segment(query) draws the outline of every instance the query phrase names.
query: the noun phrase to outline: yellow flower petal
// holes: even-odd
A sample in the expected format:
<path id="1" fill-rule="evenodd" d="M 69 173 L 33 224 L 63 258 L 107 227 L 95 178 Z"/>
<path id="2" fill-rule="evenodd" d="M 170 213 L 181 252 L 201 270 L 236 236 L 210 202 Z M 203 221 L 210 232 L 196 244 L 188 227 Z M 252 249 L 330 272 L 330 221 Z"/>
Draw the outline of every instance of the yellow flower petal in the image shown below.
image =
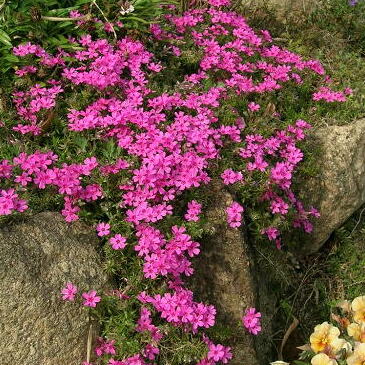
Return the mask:
<path id="1" fill-rule="evenodd" d="M 347 327 L 347 331 L 348 335 L 354 338 L 354 340 L 359 341 L 361 334 L 361 332 L 360 325 L 356 323 L 352 323 Z"/>
<path id="2" fill-rule="evenodd" d="M 352 301 L 351 307 L 353 312 L 353 315 L 355 322 L 360 323 L 365 323 L 365 296 L 361 296 L 356 298 Z"/>
<path id="3" fill-rule="evenodd" d="M 337 355 L 340 351 L 344 349 L 348 354 L 352 349 L 352 347 L 350 343 L 343 339 L 337 338 L 330 343 L 330 353 L 334 355 Z"/>
<path id="4" fill-rule="evenodd" d="M 333 342 L 339 338 L 340 332 L 338 328 L 326 322 L 323 323 L 315 327 L 314 331 L 310 337 L 310 341 L 311 347 L 315 353 L 321 352 L 332 345 Z"/>
<path id="5" fill-rule="evenodd" d="M 351 306 L 352 310 L 356 312 L 356 311 L 365 310 L 365 296 L 360 296 L 356 298 L 352 301 L 352 302 Z"/>
<path id="6" fill-rule="evenodd" d="M 325 354 L 323 353 L 321 353 L 316 355 L 312 358 L 311 363 L 313 365 L 337 365 L 337 361 L 333 359 L 331 359 Z"/>
<path id="7" fill-rule="evenodd" d="M 347 364 L 350 365 L 363 365 L 365 361 L 365 343 L 360 343 L 362 344 L 357 345 L 352 355 L 347 358 Z"/>

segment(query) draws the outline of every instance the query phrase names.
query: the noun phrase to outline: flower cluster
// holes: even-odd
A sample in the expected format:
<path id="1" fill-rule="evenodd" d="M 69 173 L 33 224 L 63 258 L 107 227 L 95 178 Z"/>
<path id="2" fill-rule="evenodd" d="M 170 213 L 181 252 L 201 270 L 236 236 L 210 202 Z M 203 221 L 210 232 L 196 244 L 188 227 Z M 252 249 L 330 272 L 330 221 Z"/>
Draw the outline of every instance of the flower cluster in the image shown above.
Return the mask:
<path id="1" fill-rule="evenodd" d="M 0 172 L 3 176 L 12 181 L 18 187 L 24 188 L 31 184 L 42 190 L 49 186 L 54 188 L 59 194 L 64 196 L 65 204 L 62 214 L 68 223 L 78 219 L 77 212 L 79 211 L 78 202 L 90 202 L 99 199 L 102 195 L 102 190 L 99 184 L 87 184 L 82 187 L 82 177 L 90 176 L 92 172 L 98 165 L 95 157 L 85 159 L 82 164 L 72 164 L 68 165 L 64 163 L 61 168 L 54 167 L 54 163 L 58 160 L 58 156 L 51 152 L 46 152 L 36 151 L 32 154 L 27 154 L 23 152 L 13 159 L 12 163 L 6 160 L 3 161 Z M 27 209 L 27 205 L 26 201 L 18 199 L 18 195 L 14 189 L 1 190 L 0 205 L 0 215 L 6 215 L 15 210 L 22 212 Z"/>
<path id="2" fill-rule="evenodd" d="M 23 212 L 28 208 L 27 203 L 26 201 L 18 198 L 18 194 L 17 193 L 16 194 L 14 189 L 10 189 L 6 190 L 0 190 L 0 215 L 9 215 L 13 213 L 14 211 Z"/>
<path id="3" fill-rule="evenodd" d="M 95 308 L 100 301 L 101 301 L 101 297 L 96 294 L 98 293 L 94 290 L 89 290 L 91 291 L 82 293 L 82 297 L 84 300 L 83 305 L 86 307 L 91 307 Z M 76 295 L 78 291 L 78 289 L 75 285 L 70 282 L 68 282 L 65 287 L 61 290 L 62 298 L 63 300 L 68 301 L 74 301 Z"/>
<path id="4" fill-rule="evenodd" d="M 327 102 L 345 102 L 346 100 L 346 94 L 343 92 L 337 92 L 330 89 L 326 87 L 321 87 L 318 91 L 313 94 L 313 100 L 317 101 L 322 100 L 326 101 Z"/>
<path id="5" fill-rule="evenodd" d="M 232 169 L 226 169 L 221 175 L 221 177 L 225 185 L 232 184 L 233 184 L 243 179 L 242 173 L 240 172 L 233 171 Z"/>
<path id="6" fill-rule="evenodd" d="M 175 326 L 179 326 L 192 331 L 195 334 L 199 328 L 208 328 L 214 325 L 216 311 L 214 306 L 193 302 L 193 294 L 191 291 L 184 289 L 179 289 L 172 294 L 168 293 L 161 296 L 159 294 L 153 297 L 146 295 L 141 299 L 143 303 L 150 303 L 157 311 L 161 313 L 161 317 L 165 319 Z"/>
<path id="7" fill-rule="evenodd" d="M 333 320 L 337 322 L 337 326 L 326 322 L 316 326 L 310 337 L 310 344 L 303 347 L 305 350 L 300 358 L 305 359 L 309 357 L 312 365 L 336 365 L 340 364 L 355 365 L 365 363 L 365 296 L 361 296 L 354 299 L 351 303 L 347 301 L 340 303 L 341 315 L 332 315 Z M 339 337 L 342 335 L 344 338 Z"/>
<path id="8" fill-rule="evenodd" d="M 54 85 L 48 88 L 35 83 L 35 85 L 25 92 L 19 91 L 13 94 L 14 98 L 13 100 L 17 110 L 18 115 L 27 123 L 22 123 L 12 128 L 23 134 L 30 133 L 37 135 L 41 133 L 41 124 L 47 117 L 46 111 L 54 108 L 56 104 L 56 99 L 58 95 L 64 91 L 59 85 Z"/>
<path id="9" fill-rule="evenodd" d="M 220 344 L 214 344 L 208 337 L 204 335 L 203 338 L 204 342 L 207 344 L 208 348 L 208 353 L 206 357 L 207 358 L 202 359 L 197 365 L 213 365 L 217 363 L 218 362 L 222 362 L 223 364 L 227 363 L 232 359 L 232 355 L 231 348 L 229 347 L 224 346 Z"/>

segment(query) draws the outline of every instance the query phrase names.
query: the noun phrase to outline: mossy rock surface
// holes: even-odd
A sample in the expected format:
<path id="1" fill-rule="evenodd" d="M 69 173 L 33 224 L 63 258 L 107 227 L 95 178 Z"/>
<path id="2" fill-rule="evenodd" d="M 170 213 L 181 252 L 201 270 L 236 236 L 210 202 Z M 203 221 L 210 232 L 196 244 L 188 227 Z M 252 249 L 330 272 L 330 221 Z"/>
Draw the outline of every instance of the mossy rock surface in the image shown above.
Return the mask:
<path id="1" fill-rule="evenodd" d="M 361 207 L 365 202 L 365 119 L 359 119 L 347 125 L 322 127 L 316 130 L 311 137 L 320 148 L 321 153 L 318 157 L 318 172 L 315 176 L 299 179 L 300 196 L 307 206 L 312 206 L 319 210 L 321 215 L 319 219 L 314 219 L 314 231 L 309 235 L 294 236 L 293 241 L 297 243 L 299 251 L 303 254 L 311 254 L 319 250 L 328 239 L 333 232 L 337 229 Z"/>
<path id="2" fill-rule="evenodd" d="M 103 272 L 101 260 L 97 250 L 98 241 L 95 233 L 81 223 L 67 224 L 59 213 L 44 212 L 0 228 L 0 330 L 3 341 L 0 351 L 0 364 L 39 365 L 57 365 L 62 364 L 77 365 L 86 360 L 88 340 L 91 322 L 87 309 L 82 307 L 80 299 L 75 303 L 62 301 L 60 291 L 68 281 L 73 282 L 81 291 L 100 290 L 108 285 L 107 277 Z"/>

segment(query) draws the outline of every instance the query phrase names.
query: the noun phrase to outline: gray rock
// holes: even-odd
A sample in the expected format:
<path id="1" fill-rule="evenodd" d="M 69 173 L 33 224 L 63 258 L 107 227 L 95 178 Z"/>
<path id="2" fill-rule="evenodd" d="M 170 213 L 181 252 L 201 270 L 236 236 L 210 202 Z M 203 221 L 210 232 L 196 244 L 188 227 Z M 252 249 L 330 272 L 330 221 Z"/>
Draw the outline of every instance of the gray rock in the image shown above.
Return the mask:
<path id="1" fill-rule="evenodd" d="M 62 302 L 60 295 L 60 291 L 67 281 L 73 282 L 82 290 L 99 289 L 105 286 L 107 279 L 102 270 L 100 258 L 96 250 L 97 240 L 96 235 L 80 223 L 68 225 L 59 213 L 45 212 L 0 229 L 0 330 L 2 341 L 0 348 L 0 363 L 4 365 L 80 365 L 86 358 L 88 336 L 90 325 L 90 321 L 87 310 L 81 307 L 80 303 Z"/>
<path id="2" fill-rule="evenodd" d="M 213 182 L 209 187 L 210 206 L 206 212 L 207 218 L 212 234 L 201 241 L 201 252 L 194 263 L 195 273 L 192 278 L 191 284 L 199 299 L 207 303 L 215 305 L 217 310 L 216 325 L 216 333 L 224 332 L 228 338 L 226 340 L 232 348 L 234 357 L 230 364 L 235 365 L 247 364 L 252 365 L 259 364 L 255 349 L 254 336 L 247 333 L 242 325 L 241 319 L 247 307 L 255 307 L 257 291 L 251 266 L 253 262 L 242 230 L 228 228 L 226 221 L 226 214 L 225 210 L 233 201 L 231 194 L 225 190 L 221 182 Z"/>
<path id="3" fill-rule="evenodd" d="M 302 253 L 309 254 L 318 251 L 327 240 L 333 231 L 338 228 L 357 210 L 365 203 L 365 118 L 347 125 L 341 126 L 332 126 L 321 128 L 314 132 L 312 137 L 321 150 L 318 157 L 320 174 L 301 183 L 301 197 L 307 205 L 312 205 L 320 211 L 321 217 L 315 220 L 313 233 L 304 237 L 300 245 Z"/>

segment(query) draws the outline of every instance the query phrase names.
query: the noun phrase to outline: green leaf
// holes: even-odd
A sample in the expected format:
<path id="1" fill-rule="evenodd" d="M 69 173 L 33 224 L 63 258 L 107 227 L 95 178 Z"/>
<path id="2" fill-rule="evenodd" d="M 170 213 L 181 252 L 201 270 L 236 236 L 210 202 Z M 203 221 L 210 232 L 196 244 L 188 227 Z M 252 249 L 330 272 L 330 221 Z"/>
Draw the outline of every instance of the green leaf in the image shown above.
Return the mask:
<path id="1" fill-rule="evenodd" d="M 63 22 L 61 24 L 61 21 L 58 25 L 58 28 L 64 28 L 68 26 L 73 25 L 73 22 L 69 21 L 67 21 Z"/>
<path id="2" fill-rule="evenodd" d="M 78 0 L 75 5 L 77 6 L 82 5 L 89 3 L 91 3 L 91 0 Z"/>
<path id="3" fill-rule="evenodd" d="M 129 16 L 128 15 L 127 20 L 133 20 L 144 23 L 145 24 L 149 24 L 150 22 L 140 18 L 133 16 Z"/>
<path id="4" fill-rule="evenodd" d="M 0 42 L 1 42 L 6 45 L 10 47 L 12 47 L 11 39 L 10 38 L 8 34 L 4 31 L 0 29 Z"/>
<path id="5" fill-rule="evenodd" d="M 10 54 L 7 55 L 3 57 L 3 58 L 10 62 L 14 63 L 18 63 L 20 61 L 18 57 L 14 55 Z"/>

